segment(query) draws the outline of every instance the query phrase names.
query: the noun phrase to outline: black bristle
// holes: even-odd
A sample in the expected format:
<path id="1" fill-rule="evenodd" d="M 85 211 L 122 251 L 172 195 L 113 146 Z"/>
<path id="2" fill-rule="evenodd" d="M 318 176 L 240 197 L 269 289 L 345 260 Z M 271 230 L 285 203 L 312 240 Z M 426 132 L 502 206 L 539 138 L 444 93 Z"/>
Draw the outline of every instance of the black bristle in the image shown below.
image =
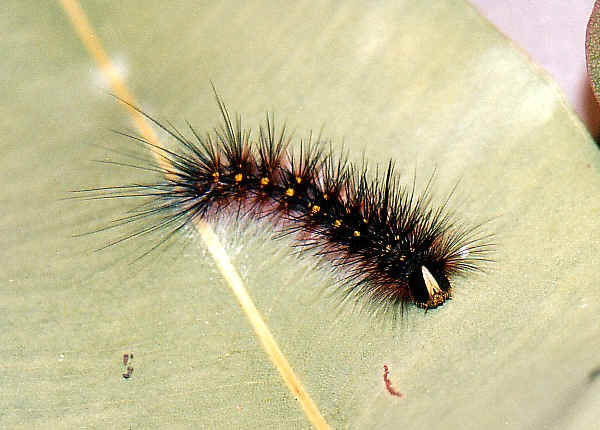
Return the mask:
<path id="1" fill-rule="evenodd" d="M 451 279 L 463 273 L 480 269 L 491 249 L 490 236 L 481 233 L 481 226 L 465 227 L 446 209 L 448 201 L 437 207 L 432 204 L 429 182 L 422 193 L 417 194 L 413 186 L 402 186 L 391 159 L 382 174 L 369 175 L 366 162 L 358 166 L 348 161 L 346 155 L 336 156 L 333 149 L 311 135 L 292 150 L 290 146 L 292 139 L 284 126 L 277 130 L 274 115 L 267 115 L 254 141 L 250 130 L 243 129 L 240 115 L 233 121 L 222 99 L 216 96 L 223 124 L 203 136 L 188 124 L 194 140 L 182 135 L 171 125 L 167 126 L 132 106 L 171 136 L 179 146 L 179 150 L 168 150 L 138 137 L 127 135 L 151 147 L 170 167 L 151 166 L 143 168 L 162 173 L 164 178 L 154 183 L 86 190 L 89 198 L 149 197 L 151 201 L 106 228 L 111 228 L 150 218 L 151 224 L 107 245 L 165 229 L 170 237 L 193 222 L 227 216 L 246 216 L 257 219 L 274 218 L 278 236 L 291 235 L 297 239 L 299 248 L 325 258 L 342 275 L 345 295 L 369 299 L 374 304 L 394 309 L 408 302 L 427 309 L 442 305 L 452 294 Z"/>

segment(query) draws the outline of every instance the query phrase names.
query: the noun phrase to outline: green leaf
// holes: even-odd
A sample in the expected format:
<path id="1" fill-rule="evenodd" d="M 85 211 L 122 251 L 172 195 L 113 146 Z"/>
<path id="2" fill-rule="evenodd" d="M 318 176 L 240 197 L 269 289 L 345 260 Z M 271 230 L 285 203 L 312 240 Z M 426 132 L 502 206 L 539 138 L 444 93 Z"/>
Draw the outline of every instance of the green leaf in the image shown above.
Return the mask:
<path id="1" fill-rule="evenodd" d="M 598 149 L 553 82 L 466 2 L 444 0 L 436 2 L 299 2 L 283 5 L 269 2 L 87 2 L 82 5 L 105 48 L 126 73 L 128 85 L 144 109 L 183 128 L 187 119 L 200 131 L 217 125 L 218 113 L 208 80 L 212 80 L 232 111 L 243 113 L 246 125 L 256 126 L 271 109 L 300 136 L 322 126 L 337 147 L 346 146 L 352 159 L 383 163 L 391 156 L 404 168 L 409 184 L 415 169 L 420 185 L 436 170 L 435 188 L 440 199 L 459 182 L 454 206 L 466 223 L 493 219 L 486 228 L 497 237 L 496 263 L 485 273 L 456 281 L 454 301 L 427 313 L 412 308 L 398 324 L 354 310 L 350 303 L 340 307 L 327 293 L 335 277 L 310 258 L 296 260 L 286 240 L 271 240 L 268 225 L 236 226 L 232 221 L 218 224 L 217 232 L 280 347 L 332 428 L 420 429 L 425 428 L 593 428 L 597 422 L 599 345 L 600 161 Z M 242 311 L 197 236 L 191 233 L 175 245 L 132 263 L 154 241 L 142 239 L 94 252 L 119 234 L 111 231 L 74 238 L 124 214 L 133 202 L 59 200 L 69 196 L 68 190 L 141 182 L 149 177 L 142 171 L 99 163 L 91 160 L 130 161 L 124 152 L 147 158 L 141 148 L 107 130 L 132 128 L 122 106 L 115 102 L 58 3 L 42 9 L 36 1 L 19 1 L 2 17 L 2 125 L 1 190 L 0 351 L 0 428 L 310 428 L 310 424 L 263 351 Z M 383 380 L 383 365 L 389 365 L 391 383 L 404 397 L 390 396 Z M 124 379 L 123 353 L 134 353 L 132 377 Z"/>

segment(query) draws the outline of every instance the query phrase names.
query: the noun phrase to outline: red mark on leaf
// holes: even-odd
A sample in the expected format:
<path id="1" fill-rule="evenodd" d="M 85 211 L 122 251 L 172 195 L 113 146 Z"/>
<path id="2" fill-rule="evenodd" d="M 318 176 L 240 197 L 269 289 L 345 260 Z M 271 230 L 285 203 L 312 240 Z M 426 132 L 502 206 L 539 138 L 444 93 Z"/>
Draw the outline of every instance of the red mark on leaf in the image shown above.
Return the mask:
<path id="1" fill-rule="evenodd" d="M 404 396 L 401 393 L 394 389 L 389 378 L 389 370 L 387 365 L 384 365 L 384 373 L 383 377 L 386 388 L 389 393 L 394 396 L 400 397 Z"/>

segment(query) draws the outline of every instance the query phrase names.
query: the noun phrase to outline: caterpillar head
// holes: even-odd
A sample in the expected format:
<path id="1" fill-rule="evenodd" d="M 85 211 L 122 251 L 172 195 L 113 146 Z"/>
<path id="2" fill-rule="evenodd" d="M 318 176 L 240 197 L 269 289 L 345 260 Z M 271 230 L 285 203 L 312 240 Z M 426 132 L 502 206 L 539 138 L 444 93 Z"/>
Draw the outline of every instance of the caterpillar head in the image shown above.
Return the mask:
<path id="1" fill-rule="evenodd" d="M 452 289 L 448 276 L 447 259 L 442 259 L 429 255 L 427 251 L 421 252 L 416 251 L 414 247 L 410 246 L 403 247 L 399 246 L 398 248 L 386 253 L 377 266 L 386 274 L 387 283 L 390 287 L 390 296 L 405 302 L 412 302 L 418 307 L 426 309 L 436 308 L 442 305 L 445 301 L 451 299 Z"/>
<path id="2" fill-rule="evenodd" d="M 446 276 L 441 271 L 434 268 L 429 268 L 424 265 L 420 269 L 415 270 L 408 284 L 411 297 L 415 304 L 420 308 L 429 309 L 436 308 L 441 305 L 447 300 L 451 298 L 452 292 L 450 283 Z"/>

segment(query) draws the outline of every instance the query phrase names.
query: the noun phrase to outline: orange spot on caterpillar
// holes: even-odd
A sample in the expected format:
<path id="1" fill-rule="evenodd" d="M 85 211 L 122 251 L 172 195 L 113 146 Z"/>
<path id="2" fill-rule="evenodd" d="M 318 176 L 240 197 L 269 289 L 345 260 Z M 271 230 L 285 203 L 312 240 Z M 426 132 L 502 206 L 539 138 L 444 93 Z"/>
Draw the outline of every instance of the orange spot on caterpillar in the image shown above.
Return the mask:
<path id="1" fill-rule="evenodd" d="M 360 232 L 355 230 L 353 233 L 353 236 L 356 237 L 360 237 Z"/>
<path id="2" fill-rule="evenodd" d="M 319 212 L 320 210 L 320 206 L 316 205 L 314 205 L 311 210 L 313 214 L 315 214 Z"/>
<path id="3" fill-rule="evenodd" d="M 343 223 L 339 220 L 335 220 L 333 224 L 336 228 L 341 226 L 342 224 Z"/>
<path id="4" fill-rule="evenodd" d="M 294 192 L 295 193 L 293 188 L 288 188 L 287 190 L 286 188 L 285 195 L 289 197 L 290 197 L 294 196 Z"/>
<path id="5" fill-rule="evenodd" d="M 300 184 L 302 182 L 302 178 L 301 177 L 297 177 L 295 178 L 297 183 Z"/>
<path id="6" fill-rule="evenodd" d="M 242 173 L 239 173 L 235 175 L 234 180 L 239 183 L 240 182 L 242 181 L 243 177 Z"/>
<path id="7" fill-rule="evenodd" d="M 265 177 L 264 177 L 260 179 L 260 183 L 263 187 L 264 186 L 268 185 L 270 181 L 269 178 Z"/>
<path id="8" fill-rule="evenodd" d="M 389 378 L 389 370 L 387 365 L 384 365 L 384 372 L 383 377 L 385 385 L 386 388 L 389 393 L 394 396 L 401 397 L 404 395 L 395 389 L 394 389 Z"/>

